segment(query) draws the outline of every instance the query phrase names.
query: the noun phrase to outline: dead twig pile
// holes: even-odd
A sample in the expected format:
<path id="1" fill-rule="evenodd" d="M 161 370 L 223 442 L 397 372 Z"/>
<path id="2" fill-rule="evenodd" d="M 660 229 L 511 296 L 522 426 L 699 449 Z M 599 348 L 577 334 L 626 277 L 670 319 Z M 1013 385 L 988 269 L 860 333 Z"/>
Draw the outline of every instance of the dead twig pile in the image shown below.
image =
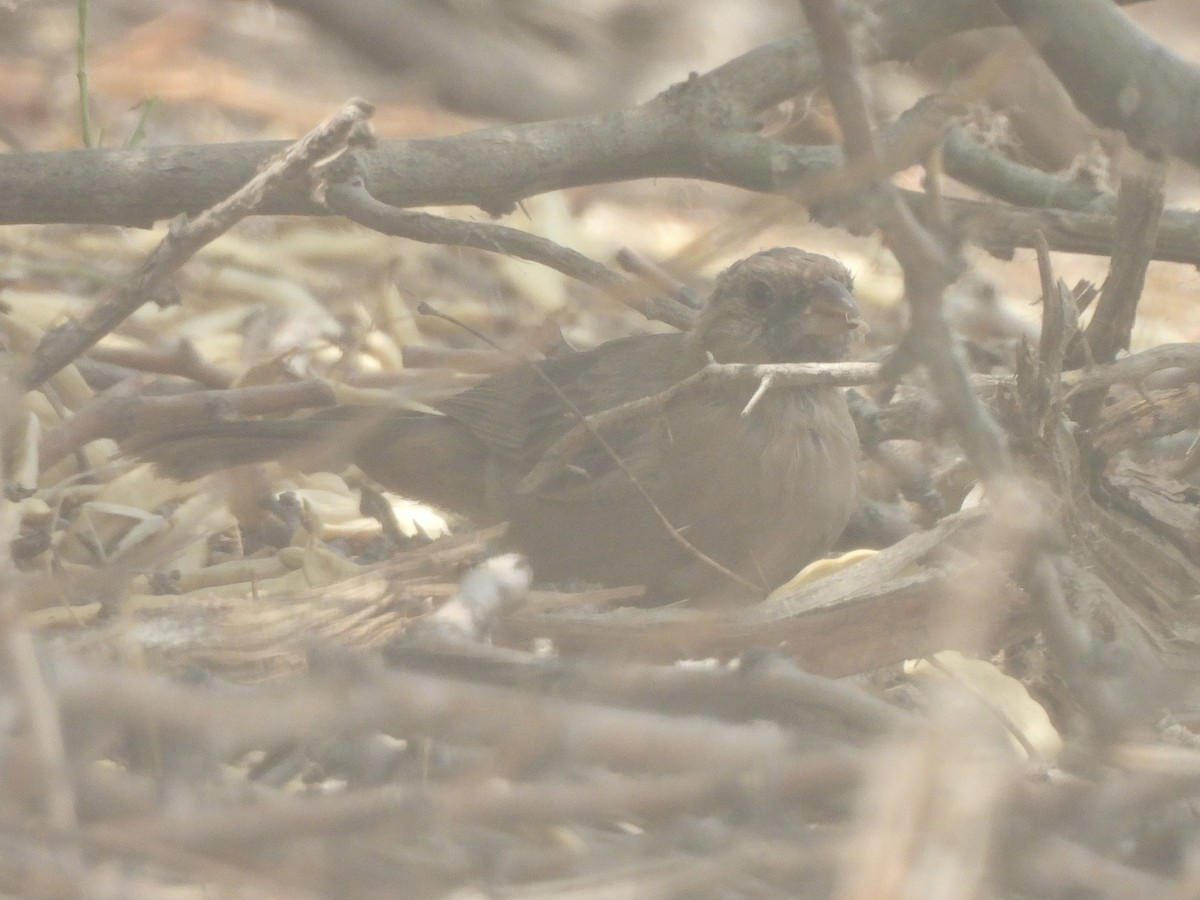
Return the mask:
<path id="1" fill-rule="evenodd" d="M 161 896 L 164 892 L 296 897 L 1200 897 L 1200 698 L 1195 687 L 1200 661 L 1200 508 L 1196 345 L 1172 342 L 1127 355 L 1152 260 L 1199 262 L 1193 212 L 1163 209 L 1168 157 L 1196 161 L 1194 97 L 1200 70 L 1151 42 L 1108 0 L 861 2 L 801 1 L 809 27 L 618 113 L 492 128 L 446 138 L 375 142 L 366 127 L 370 105 L 354 100 L 299 142 L 0 155 L 0 221 L 135 224 L 180 215 L 153 247 L 88 231 L 66 231 L 52 244 L 5 236 L 14 264 L 0 315 L 8 372 L 1 423 L 3 571 L 0 890 L 25 897 Z M 741 209 L 737 229 L 772 228 L 804 206 L 823 224 L 879 235 L 898 263 L 906 305 L 858 363 L 708 367 L 667 391 L 586 419 L 548 450 L 525 487 L 561 474 L 583 442 L 721 379 L 853 388 L 869 499 L 845 536 L 845 548 L 747 608 L 647 607 L 641 589 L 543 590 L 518 557 L 486 557 L 502 525 L 481 532 L 375 490 L 359 476 L 250 466 L 182 485 L 120 454 L 117 443 L 140 431 L 233 416 L 277 415 L 345 400 L 422 408 L 512 361 L 417 313 L 426 300 L 511 346 L 529 324 L 502 290 L 560 308 L 567 325 L 593 325 L 565 278 L 658 322 L 685 329 L 696 319 L 691 274 L 726 248 L 718 227 L 662 268 L 627 253 L 620 272 L 541 234 L 407 208 L 465 202 L 496 213 L 550 189 L 661 175 L 703 178 L 774 195 Z M 863 65 L 909 58 L 962 31 L 997 25 L 999 12 L 1027 39 L 1084 114 L 1127 141 L 1115 196 L 1087 177 L 1053 175 L 1016 160 L 966 127 L 983 78 L 979 71 L 876 128 Z M 972 265 L 969 243 L 1001 255 L 1036 249 L 1041 328 L 963 317 L 954 296 Z M 379 233 L 354 237 L 382 258 L 388 235 L 438 247 L 377 267 L 362 304 L 325 309 L 313 297 L 341 293 L 360 265 L 335 227 L 278 223 L 214 240 L 247 215 L 342 215 Z M 815 91 L 841 149 L 759 130 L 763 110 Z M 1110 255 L 1105 284 L 1069 286 L 1055 274 L 1052 250 Z M 532 261 L 560 274 L 522 282 L 475 250 Z M 547 328 L 527 338 L 529 352 L 554 352 L 559 333 Z M 922 191 L 901 189 L 898 172 L 923 165 Z M 104 253 L 135 274 L 124 277 L 87 262 Z M 207 292 L 257 301 L 209 305 Z"/>

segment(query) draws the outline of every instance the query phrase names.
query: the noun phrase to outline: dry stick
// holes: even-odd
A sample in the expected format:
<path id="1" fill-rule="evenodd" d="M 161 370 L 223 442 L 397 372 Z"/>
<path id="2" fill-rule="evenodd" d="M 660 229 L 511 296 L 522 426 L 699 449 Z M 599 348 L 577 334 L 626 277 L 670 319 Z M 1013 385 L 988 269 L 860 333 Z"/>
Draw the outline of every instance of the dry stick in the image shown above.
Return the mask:
<path id="1" fill-rule="evenodd" d="M 40 445 L 40 466 L 44 469 L 55 464 L 71 452 L 89 442 L 101 438 L 127 438 L 145 431 L 151 427 L 160 428 L 224 420 L 232 414 L 255 415 L 307 407 L 329 406 L 336 402 L 336 394 L 328 383 L 317 379 L 300 382 L 210 391 L 202 391 L 159 397 L 137 395 L 140 382 L 123 382 L 98 395 L 57 428 L 47 434 Z"/>
<path id="2" fill-rule="evenodd" d="M 627 478 L 669 534 L 673 541 L 704 564 L 736 583 L 756 592 L 763 591 L 765 586 L 753 583 L 729 569 L 691 544 L 667 518 L 636 476 L 617 452 L 596 430 L 588 426 L 588 418 L 544 371 L 534 363 L 514 353 L 514 358 L 531 369 L 552 391 L 569 411 L 581 424 Z M 502 349 L 484 335 L 462 322 L 444 313 L 435 310 L 427 304 L 423 303 L 418 306 L 418 312 L 438 317 L 455 325 L 496 349 Z"/>
<path id="3" fill-rule="evenodd" d="M 743 769 L 732 766 L 690 769 L 662 774 L 618 775 L 588 784 L 563 779 L 508 784 L 494 790 L 471 779 L 398 787 L 393 784 L 305 799 L 281 795 L 272 801 L 188 812 L 158 812 L 139 818 L 91 827 L 87 839 L 103 846 L 153 835 L 156 842 L 193 851 L 252 846 L 310 835 L 336 835 L 385 824 L 407 836 L 428 832 L 430 828 L 488 824 L 498 826 L 549 826 L 566 821 L 606 824 L 618 819 L 671 817 L 698 810 L 712 812 L 726 807 L 733 798 L 754 798 L 763 785 Z M 843 748 L 836 753 L 780 754 L 771 765 L 773 799 L 796 805 L 843 796 L 859 782 L 862 764 L 861 754 Z"/>
<path id="4" fill-rule="evenodd" d="M 60 710 L 46 677 L 43 663 L 30 631 L 16 622 L 14 598 L 11 594 L 5 604 L 3 647 L 15 686 L 24 703 L 24 712 L 38 752 L 47 823 L 56 831 L 70 836 L 76 833 L 78 822 L 71 766 L 64 737 Z M 72 848 L 66 848 L 64 862 L 74 868 L 82 863 Z"/>
<path id="5" fill-rule="evenodd" d="M 795 386 L 821 385 L 847 387 L 876 384 L 886 379 L 881 365 L 876 363 L 799 363 L 759 365 L 709 363 L 704 368 L 662 392 L 588 416 L 557 439 L 518 485 L 520 492 L 534 491 L 564 469 L 590 438 L 593 429 L 603 431 L 634 418 L 655 412 L 681 393 L 692 391 L 715 379 L 760 380 L 771 378 L 776 385 Z M 1062 373 L 1060 381 L 1068 396 L 1078 391 L 1124 383 L 1138 383 L 1158 371 L 1177 368 L 1200 373 L 1200 345 L 1180 343 L 1159 346 L 1089 370 Z M 974 374 L 969 379 L 972 387 L 989 388 L 1011 385 L 1013 378 Z"/>
<path id="6" fill-rule="evenodd" d="M 1168 369 L 1180 368 L 1193 376 L 1200 373 L 1200 344 L 1188 343 L 1161 344 L 1160 345 L 1095 368 L 1064 373 L 1063 381 L 1072 393 L 1106 387 L 1119 383 L 1137 384 L 1157 372 Z"/>
<path id="7" fill-rule="evenodd" d="M 709 260 L 720 246 L 744 239 L 747 233 L 757 233 L 794 217 L 796 202 L 812 210 L 815 219 L 823 224 L 837 224 L 851 231 L 862 230 L 863 203 L 825 205 L 826 201 L 843 199 L 854 194 L 860 187 L 899 172 L 923 160 L 940 139 L 947 122 L 963 108 L 961 102 L 953 95 L 933 95 L 918 102 L 893 122 L 880 128 L 878 138 L 879 152 L 872 158 L 832 160 L 823 165 L 791 166 L 784 164 L 789 146 L 755 134 L 704 132 L 697 137 L 713 165 L 751 153 L 782 161 L 769 184 L 755 186 L 771 195 L 754 199 L 723 225 L 714 227 L 676 254 L 672 263 L 687 269 L 696 268 Z"/>
<path id="8" fill-rule="evenodd" d="M 1173 154 L 1194 164 L 1200 164 L 1200 141 L 1197 137 L 1195 96 L 1200 88 L 1200 68 L 1153 39 L 1127 15 L 1118 10 L 1109 0 L 995 0 L 995 4 L 1015 24 L 1069 93 L 1076 106 L 1098 126 L 1120 130 L 1137 150 L 1159 160 Z"/>
<path id="9" fill-rule="evenodd" d="M 947 197 L 943 199 L 952 230 L 1000 259 L 1011 259 L 1016 248 L 1033 247 L 1036 233 L 1042 231 L 1054 251 L 1104 256 L 1111 254 L 1115 229 L 1115 216 L 1106 212 L 1070 211 L 1007 206 L 984 201 Z M 1165 211 L 1154 253 L 1155 260 L 1200 265 L 1200 247 L 1194 239 L 1200 224 L 1200 216 L 1195 211 L 1172 209 Z M 923 208 L 923 193 L 901 190 L 900 195 L 917 209 Z"/>
<path id="10" fill-rule="evenodd" d="M 1039 343 L 1039 357 L 1051 377 L 1058 376 L 1062 368 L 1067 328 L 1065 311 L 1057 300 L 1061 298 L 1057 282 L 1053 276 L 1049 246 L 1043 233 L 1038 232 L 1035 248 L 1039 274 L 1043 312 L 1043 325 Z"/>
<path id="11" fill-rule="evenodd" d="M 1200 385 L 1194 380 L 1185 387 L 1153 392 L 1147 395 L 1132 395 L 1106 407 L 1099 422 L 1092 432 L 1093 447 L 1106 459 L 1153 438 L 1163 437 L 1194 429 L 1200 418 Z M 1180 478 L 1188 473 L 1195 449 L 1194 444 L 1174 476 Z"/>
<path id="12" fill-rule="evenodd" d="M 517 490 L 522 493 L 533 492 L 566 467 L 577 452 L 582 449 L 593 435 L 634 418 L 647 415 L 662 409 L 672 398 L 715 380 L 755 380 L 788 386 L 856 386 L 878 381 L 880 365 L 872 363 L 818 363 L 754 365 L 746 364 L 721 364 L 710 361 L 705 367 L 661 392 L 585 417 L 557 440 L 544 452 L 538 462 L 519 483 Z"/>
<path id="13" fill-rule="evenodd" d="M 1102 363 L 1111 362 L 1119 351 L 1128 349 L 1138 304 L 1160 225 L 1164 202 L 1165 162 L 1146 161 L 1132 167 L 1123 174 L 1118 194 L 1114 242 L 1111 267 L 1086 334 L 1094 359 Z"/>
<path id="14" fill-rule="evenodd" d="M 837 165 L 819 148 L 800 148 L 736 133 L 729 142 L 709 142 L 702 109 L 678 121 L 680 85 L 640 107 L 602 117 L 501 128 L 429 141 L 398 141 L 383 146 L 369 173 L 379 194 L 398 204 L 511 202 L 529 194 L 599 180 L 673 175 L 706 178 L 758 190 L 773 190 L 792 173 Z M 0 212 L 9 221 L 100 221 L 144 224 L 177 211 L 185 195 L 194 205 L 205 206 L 234 188 L 272 147 L 258 144 L 141 149 L 133 156 L 122 150 L 88 152 L 86 165 L 73 162 L 83 156 L 46 154 L 46 163 L 0 156 L 0 168 L 14 164 L 0 176 L 21 187 Z M 1061 209 L 1044 211 L 950 201 L 956 217 L 973 218 L 972 238 L 985 246 L 1028 246 L 1033 224 L 1044 229 L 1055 249 L 1107 254 L 1110 242 L 1094 238 L 1095 232 L 1111 232 L 1111 216 L 1085 216 L 1084 232 L 1060 211 L 1080 208 L 1096 198 L 1073 191 L 1073 181 L 1020 167 L 975 145 L 970 157 L 956 162 L 961 141 L 949 140 L 945 150 L 948 173 L 1009 202 L 1038 208 L 1052 203 Z M 799 35 L 757 48 L 695 80 L 702 106 L 716 110 L 719 129 L 729 131 L 730 110 L 748 115 L 815 86 L 810 37 Z M 991 4 L 957 0 L 915 0 L 902 4 L 873 0 L 858 25 L 866 32 L 871 62 L 910 58 L 922 47 L 961 29 L 999 23 Z M 1179 212 L 1176 225 L 1165 230 L 1160 257 L 1195 262 L 1194 214 Z M 507 196 L 495 198 L 494 185 L 473 174 L 482 155 L 500 160 Z M 272 213 L 318 213 L 299 190 L 272 201 Z M 120 190 L 120 177 L 138 170 L 146 191 Z M 212 172 L 213 177 L 199 183 L 176 173 Z M 719 144 L 741 142 L 744 153 L 720 152 Z M 646 115 L 671 110 L 676 116 L 664 130 L 663 115 Z M 590 155 L 580 147 L 605 151 Z M 86 170 L 86 184 L 75 180 Z"/>
<path id="15" fill-rule="evenodd" d="M 102 302 L 82 321 L 62 325 L 47 333 L 33 354 L 28 367 L 17 379 L 23 389 L 32 390 L 73 361 L 121 323 L 142 305 L 160 295 L 170 277 L 202 247 L 218 237 L 261 205 L 265 197 L 284 183 L 303 174 L 316 162 L 345 148 L 356 128 L 364 126 L 373 108 L 363 100 L 354 99 L 303 138 L 291 146 L 229 198 L 192 218 L 181 218 L 172 222 L 165 238 L 133 275 L 113 296 Z"/>
<path id="16" fill-rule="evenodd" d="M 447 138 L 385 142 L 367 161 L 367 176 L 377 197 L 397 206 L 470 204 L 490 211 L 507 209 L 524 197 L 557 189 L 608 181 L 671 176 L 715 179 L 753 190 L 772 190 L 779 179 L 816 166 L 827 169 L 837 166 L 837 152 L 829 147 L 806 148 L 774 142 L 718 147 L 705 139 L 713 133 L 755 131 L 754 114 L 814 86 L 815 72 L 807 35 L 752 50 L 705 75 L 674 86 L 635 108 L 564 120 L 483 129 Z M 275 147 L 269 141 L 249 144 L 35 155 L 16 160 L 0 155 L 0 183 L 13 195 L 0 210 L 0 222 L 85 221 L 143 225 L 185 209 L 205 208 L 240 186 Z M 271 200 L 263 211 L 269 214 L 319 214 L 324 210 L 296 186 Z M 143 178 L 138 191 L 114 189 L 132 170 Z M 882 31 L 910 27 L 907 16 L 880 23 Z M 907 57 L 918 48 L 893 48 L 890 52 Z M 884 42 L 896 44 L 891 35 L 879 34 Z M 942 4 L 958 0 L 922 0 Z"/>
<path id="17" fill-rule="evenodd" d="M 425 242 L 470 246 L 536 261 L 606 291 L 650 318 L 687 330 L 695 322 L 696 310 L 673 295 L 664 297 L 638 289 L 636 283 L 579 254 L 537 236 L 503 226 L 462 222 L 403 210 L 379 201 L 367 190 L 360 169 L 361 159 L 338 159 L 324 175 L 322 187 L 314 194 L 328 209 L 381 232 Z M 837 168 L 835 154 L 825 147 L 822 165 L 791 163 L 798 149 L 754 134 L 728 134 L 699 115 L 690 144 L 700 148 L 711 166 L 730 165 L 747 156 L 769 158 L 778 162 L 769 182 L 754 186 L 767 191 L 783 186 L 810 204 L 843 194 L 869 174 L 888 174 L 905 168 L 921 158 L 937 140 L 947 120 L 961 105 L 955 97 L 936 96 L 923 100 L 881 131 L 880 143 L 886 150 L 868 173 L 855 166 Z M 689 269 L 699 265 L 706 253 L 678 257 L 675 262 Z"/>
<path id="18" fill-rule="evenodd" d="M 537 733 L 546 736 L 547 745 L 561 748 L 566 757 L 583 765 L 628 766 L 652 773 L 755 767 L 787 754 L 794 740 L 788 729 L 769 722 L 730 724 L 697 717 L 668 716 L 542 696 L 535 698 L 513 690 L 410 672 L 394 673 L 378 667 L 355 667 L 268 690 L 226 695 L 212 691 L 211 686 L 182 685 L 167 678 L 59 658 L 57 667 L 59 695 L 65 719 L 72 728 L 98 721 L 110 727 L 142 727 L 148 723 L 176 734 L 189 743 L 172 745 L 177 752 L 203 749 L 219 760 L 256 748 L 268 750 L 318 733 L 360 735 L 372 729 L 401 734 L 418 731 L 455 744 L 501 743 L 537 724 Z"/>
<path id="19" fill-rule="evenodd" d="M 95 361 L 139 371 L 176 376 L 198 382 L 207 388 L 214 389 L 228 388 L 234 381 L 233 376 L 204 359 L 191 341 L 185 338 L 177 340 L 167 348 L 133 347 L 93 347 L 88 356 Z"/>
<path id="20" fill-rule="evenodd" d="M 646 292 L 634 281 L 577 252 L 542 237 L 501 225 L 466 222 L 403 210 L 378 201 L 368 191 L 363 177 L 355 171 L 348 174 L 331 171 L 324 174 L 321 196 L 330 210 L 378 232 L 422 242 L 463 246 L 510 255 L 539 263 L 599 289 L 632 307 L 648 318 L 664 322 L 682 330 L 689 330 L 695 322 L 696 312 L 673 298 Z M 334 168 L 353 163 L 339 160 Z"/>
<path id="21" fill-rule="evenodd" d="M 694 296 L 680 280 L 655 263 L 627 247 L 622 247 L 616 253 L 616 262 L 625 271 L 654 285 L 662 292 L 670 295 L 691 308 L 699 308 L 702 304 L 702 299 Z"/>
<path id="22" fill-rule="evenodd" d="M 1048 243 L 1039 233 L 1036 250 L 1041 291 L 1042 325 L 1036 358 L 1031 356 L 1028 345 L 1021 343 L 1017 358 L 1016 380 L 1018 397 L 1029 421 L 1037 423 L 1038 434 L 1044 437 L 1048 429 L 1054 428 L 1060 414 L 1063 391 L 1061 372 L 1067 343 L 1077 330 L 1077 316 L 1074 305 L 1075 299 L 1063 283 L 1054 278 Z M 1072 314 L 1068 319 L 1068 303 Z"/>
<path id="23" fill-rule="evenodd" d="M 950 177 L 983 193 L 1017 207 L 1103 212 L 1110 211 L 1114 199 L 1111 193 L 1097 182 L 1074 174 L 1066 176 L 1048 173 L 1014 161 L 995 148 L 976 140 L 961 126 L 951 125 L 946 129 L 941 161 L 945 172 Z"/>
<path id="24" fill-rule="evenodd" d="M 1044 638 L 1072 693 L 1088 715 L 1097 736 L 1112 739 L 1127 730 L 1131 723 L 1130 709 L 1136 701 L 1129 690 L 1136 683 L 1147 698 L 1162 687 L 1149 667 L 1138 664 L 1134 653 L 1123 659 L 1119 669 L 1113 666 L 1111 652 L 1075 609 L 1072 570 L 1073 561 L 1030 542 L 1022 550 L 1018 576 L 1027 590 L 1035 598 Z M 1059 351 L 1031 371 L 1018 369 L 1018 385 L 1031 376 L 1040 380 L 1035 390 L 1052 401 L 1061 395 L 1060 373 L 1047 367 L 1061 361 L 1069 313 L 1065 303 L 1074 303 L 1074 298 L 1061 282 L 1054 281 L 1048 252 L 1039 255 L 1042 282 L 1054 287 L 1044 298 L 1048 308 L 1043 317 L 1041 347 L 1050 347 L 1057 342 Z M 1042 440 L 1057 472 L 1054 485 L 1068 497 L 1078 489 L 1078 465 L 1068 462 L 1075 453 L 1073 438 L 1065 433 L 1065 419 L 1058 408 L 1042 408 L 1033 410 L 1040 418 Z M 1103 396 L 1102 389 L 1082 397 Z"/>
<path id="25" fill-rule="evenodd" d="M 952 279 L 952 264 L 946 253 L 913 217 L 888 181 L 872 176 L 873 187 L 878 191 L 884 237 L 904 270 L 906 293 L 913 315 L 913 323 L 896 353 L 885 366 L 887 380 L 897 380 L 901 373 L 919 360 L 927 367 L 966 452 L 985 478 L 995 480 L 1012 472 L 1012 462 L 1000 431 L 975 395 L 942 310 L 942 292 Z M 879 171 L 879 154 L 871 129 L 854 52 L 835 3 L 825 0 L 800 0 L 820 50 L 825 84 L 843 132 L 847 163 L 861 165 L 868 174 Z"/>
<path id="26" fill-rule="evenodd" d="M 1132 330 L 1149 263 L 1153 256 L 1164 204 L 1165 161 L 1136 161 L 1123 175 L 1118 194 L 1116 221 L 1110 269 L 1085 336 L 1092 358 L 1102 363 L 1111 362 L 1121 350 L 1128 349 Z M 1072 406 L 1073 417 L 1085 426 L 1092 424 L 1100 411 L 1106 393 L 1098 390 L 1075 397 Z"/>
<path id="27" fill-rule="evenodd" d="M 389 666 L 494 685 L 502 685 L 538 694 L 552 687 L 554 697 L 661 712 L 678 716 L 695 715 L 735 722 L 769 720 L 793 728 L 812 728 L 814 718 L 832 715 L 857 734 L 885 734 L 918 721 L 918 716 L 874 696 L 847 682 L 810 673 L 781 658 L 735 669 L 628 663 L 617 667 L 592 661 L 564 658 L 549 660 L 535 654 L 482 644 L 410 643 L 395 644 L 387 656 Z"/>

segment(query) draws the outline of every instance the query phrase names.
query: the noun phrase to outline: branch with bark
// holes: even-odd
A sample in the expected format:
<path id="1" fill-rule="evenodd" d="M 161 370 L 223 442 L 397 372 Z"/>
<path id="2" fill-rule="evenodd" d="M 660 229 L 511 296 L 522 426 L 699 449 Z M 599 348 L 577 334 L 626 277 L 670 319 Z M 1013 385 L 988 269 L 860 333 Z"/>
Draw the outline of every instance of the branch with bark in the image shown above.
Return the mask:
<path id="1" fill-rule="evenodd" d="M 616 113 L 486 129 L 446 138 L 388 141 L 359 156 L 365 181 L 375 199 L 396 207 L 467 204 L 498 214 L 532 194 L 574 186 L 640 178 L 693 177 L 766 192 L 791 192 L 799 182 L 836 171 L 841 156 L 831 147 L 792 145 L 755 135 L 755 115 L 771 105 L 820 86 L 819 66 L 810 34 L 798 34 L 756 49 L 704 75 L 694 77 L 639 106 Z M 194 214 L 220 201 L 244 184 L 284 143 L 256 143 L 0 155 L 0 191 L 5 197 L 0 223 L 78 222 L 146 226 L 181 213 Z M 1196 67 L 1175 59 L 1143 36 L 1106 0 L 1066 4 L 1070 17 L 1016 17 L 1035 39 L 1046 34 L 1046 54 L 1058 56 L 1067 45 L 1073 70 L 1086 73 L 1120 59 L 1122 72 L 1171 73 L 1162 84 L 1146 76 L 1133 91 L 1145 100 L 1132 117 L 1106 111 L 1119 95 L 1082 78 L 1064 79 L 1083 109 L 1123 129 L 1138 147 L 1152 111 L 1182 136 L 1195 132 L 1186 98 L 1200 80 Z M 1021 166 L 951 128 L 943 145 L 945 172 L 1014 206 L 988 206 L 989 221 L 972 230 L 972 237 L 990 248 L 987 232 L 998 231 L 995 247 L 1032 246 L 1033 231 L 1040 226 L 1054 249 L 1105 252 L 1095 241 L 1073 239 L 1042 217 L 1035 226 L 1021 225 L 1042 208 L 1092 212 L 1098 219 L 1091 229 L 1112 227 L 1110 199 L 1091 185 Z M 857 7 L 856 31 L 863 64 L 910 59 L 925 47 L 960 31 L 1004 23 L 993 6 L 982 0 L 911 0 L 905 3 L 872 0 Z M 265 200 L 259 214 L 328 214 L 298 183 Z M 918 160 L 927 142 L 917 141 L 892 163 L 896 169 Z M 1159 138 L 1154 143 L 1188 158 L 1187 140 Z M 1103 28 L 1072 29 L 1071 22 L 1089 17 L 1106 22 Z M 962 226 L 970 208 L 956 203 L 949 219 Z M 949 116 L 945 109 L 925 119 L 935 130 Z M 1168 241 L 1155 252 L 1181 259 Z M 1197 218 L 1181 213 L 1181 227 L 1195 227 Z"/>

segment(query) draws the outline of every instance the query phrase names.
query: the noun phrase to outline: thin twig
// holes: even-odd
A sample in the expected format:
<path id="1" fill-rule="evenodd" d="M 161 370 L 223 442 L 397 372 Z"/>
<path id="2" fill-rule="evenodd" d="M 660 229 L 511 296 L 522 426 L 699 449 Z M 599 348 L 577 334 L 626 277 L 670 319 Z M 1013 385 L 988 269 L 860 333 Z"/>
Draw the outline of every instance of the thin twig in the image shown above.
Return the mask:
<path id="1" fill-rule="evenodd" d="M 1200 345 L 1192 343 L 1173 343 L 1160 345 L 1122 358 L 1102 366 L 1063 373 L 1063 384 L 1068 387 L 1070 396 L 1078 392 L 1108 387 L 1120 383 L 1137 385 L 1156 372 L 1177 368 L 1193 376 L 1200 372 Z"/>
<path id="2" fill-rule="evenodd" d="M 421 242 L 465 246 L 534 261 L 595 287 L 616 298 L 653 320 L 661 321 L 683 330 L 691 329 L 697 312 L 669 296 L 662 296 L 633 280 L 575 251 L 542 237 L 502 225 L 466 222 L 395 208 L 379 201 L 371 195 L 361 175 L 328 172 L 319 193 L 330 210 L 378 232 Z"/>
<path id="3" fill-rule="evenodd" d="M 1110 270 L 1085 333 L 1086 344 L 1093 359 L 1102 363 L 1111 362 L 1120 351 L 1128 348 L 1148 267 L 1153 256 L 1164 205 L 1165 161 L 1136 160 L 1127 163 L 1118 194 L 1117 213 Z M 1075 397 L 1072 404 L 1073 417 L 1085 426 L 1093 423 L 1103 404 L 1104 391 L 1094 391 Z"/>
<path id="4" fill-rule="evenodd" d="M 29 718 L 29 726 L 40 755 L 47 821 L 52 828 L 64 834 L 73 834 L 78 826 L 75 798 L 71 780 L 71 774 L 57 703 L 48 685 L 30 632 L 18 624 L 6 610 L 4 651 Z"/>
<path id="5" fill-rule="evenodd" d="M 89 107 L 90 103 L 87 66 L 87 28 L 89 8 L 89 0 L 77 0 L 77 33 L 76 56 L 77 71 L 76 75 L 78 86 L 80 113 L 81 139 L 84 147 L 90 148 L 94 146 L 92 137 Z"/>
<path id="6" fill-rule="evenodd" d="M 231 414 L 254 415 L 308 407 L 328 406 L 336 402 L 336 394 L 328 383 L 316 379 L 303 382 L 255 386 L 244 388 L 194 392 L 169 396 L 140 396 L 141 382 L 123 382 L 100 394 L 42 440 L 40 447 L 40 464 L 43 469 L 53 465 L 75 449 L 97 438 L 121 439 L 160 429 L 228 419 Z"/>
<path id="7" fill-rule="evenodd" d="M 305 172 L 316 162 L 345 148 L 356 128 L 362 127 L 373 108 L 364 101 L 355 99 L 281 154 L 233 195 L 193 218 L 176 219 L 171 225 L 165 238 L 131 277 L 113 296 L 101 302 L 81 321 L 62 325 L 47 333 L 34 352 L 27 368 L 18 377 L 19 384 L 26 390 L 34 389 L 74 360 L 120 324 L 139 307 L 159 296 L 171 276 L 202 247 L 218 237 L 261 205 L 266 196 L 281 185 Z"/>
<path id="8" fill-rule="evenodd" d="M 986 479 L 1005 477 L 1012 471 L 1012 462 L 1001 432 L 975 395 L 942 308 L 942 292 L 955 276 L 955 261 L 916 220 L 908 207 L 902 203 L 892 184 L 873 174 L 882 170 L 854 52 L 836 3 L 831 0 L 800 0 L 820 50 L 825 84 L 842 129 L 847 166 L 857 165 L 872 178 L 869 185 L 877 196 L 876 210 L 884 238 L 903 269 L 908 302 L 913 314 L 911 327 L 885 368 L 887 380 L 897 380 L 904 371 L 919 361 L 927 368 L 965 452 Z"/>
<path id="9" fill-rule="evenodd" d="M 686 285 L 660 266 L 629 248 L 623 247 L 616 253 L 616 262 L 625 271 L 657 286 L 660 291 L 670 295 L 688 307 L 698 309 L 703 303 L 702 298 L 693 295 Z"/>
<path id="10" fill-rule="evenodd" d="M 593 435 L 635 418 L 646 416 L 661 409 L 674 398 L 716 380 L 757 380 L 762 384 L 769 379 L 773 385 L 790 387 L 813 386 L 855 386 L 879 381 L 880 365 L 871 363 L 807 363 L 785 364 L 725 364 L 709 362 L 703 368 L 661 392 L 584 417 L 550 446 L 517 486 L 518 493 L 534 492 L 564 469 L 577 452 L 582 449 Z"/>
<path id="11" fill-rule="evenodd" d="M 762 378 L 751 397 L 741 411 L 741 417 L 748 417 L 774 383 L 774 376 L 769 375 Z"/>
<path id="12" fill-rule="evenodd" d="M 162 348 L 117 346 L 93 347 L 88 358 L 101 362 L 137 371 L 177 376 L 195 381 L 210 389 L 228 388 L 234 381 L 233 376 L 210 363 L 202 357 L 192 341 L 184 338 Z"/>

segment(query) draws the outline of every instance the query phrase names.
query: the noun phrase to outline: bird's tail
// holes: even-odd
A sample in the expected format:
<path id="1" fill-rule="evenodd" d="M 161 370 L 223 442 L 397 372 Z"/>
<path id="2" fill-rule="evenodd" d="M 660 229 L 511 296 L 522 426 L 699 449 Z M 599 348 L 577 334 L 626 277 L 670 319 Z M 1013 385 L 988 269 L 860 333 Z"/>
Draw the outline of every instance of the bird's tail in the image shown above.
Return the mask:
<path id="1" fill-rule="evenodd" d="M 156 464 L 159 474 L 187 481 L 232 466 L 278 460 L 305 471 L 341 471 L 353 463 L 369 477 L 389 490 L 448 510 L 459 511 L 483 525 L 497 520 L 499 512 L 491 505 L 489 483 L 490 466 L 487 448 L 463 425 L 451 417 L 385 407 L 333 406 L 305 418 L 203 423 L 140 433 L 122 442 L 123 451 Z"/>
<path id="2" fill-rule="evenodd" d="M 214 422 L 161 429 L 135 434 L 121 443 L 123 452 L 154 463 L 159 474 L 182 480 L 191 480 L 228 467 L 276 460 L 281 460 L 309 470 L 326 469 L 338 471 L 353 461 L 353 431 L 367 429 L 373 424 L 363 417 L 359 420 L 342 415 L 318 414 L 304 418 Z"/>

